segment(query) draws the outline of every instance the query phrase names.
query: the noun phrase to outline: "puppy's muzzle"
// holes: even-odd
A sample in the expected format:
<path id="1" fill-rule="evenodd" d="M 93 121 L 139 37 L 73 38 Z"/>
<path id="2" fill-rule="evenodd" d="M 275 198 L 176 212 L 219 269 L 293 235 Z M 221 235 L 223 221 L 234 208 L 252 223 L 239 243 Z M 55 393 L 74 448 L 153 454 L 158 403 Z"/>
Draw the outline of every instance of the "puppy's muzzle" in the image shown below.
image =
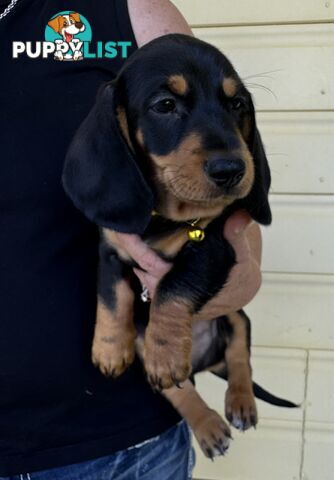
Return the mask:
<path id="1" fill-rule="evenodd" d="M 217 186 L 220 186 L 226 188 L 231 188 L 237 185 L 242 179 L 245 173 L 246 168 L 244 161 L 238 158 L 231 156 L 223 156 L 221 155 L 212 157 L 208 160 L 205 166 L 205 170 L 210 179 L 215 182 Z"/>

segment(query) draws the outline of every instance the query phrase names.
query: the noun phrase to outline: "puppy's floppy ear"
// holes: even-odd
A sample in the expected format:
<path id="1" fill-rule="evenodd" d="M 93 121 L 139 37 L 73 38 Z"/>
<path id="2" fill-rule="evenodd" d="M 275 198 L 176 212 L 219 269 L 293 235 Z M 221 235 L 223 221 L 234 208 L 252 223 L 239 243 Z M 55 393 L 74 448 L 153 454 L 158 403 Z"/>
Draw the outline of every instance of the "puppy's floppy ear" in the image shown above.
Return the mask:
<path id="1" fill-rule="evenodd" d="M 85 214 L 88 219 L 100 226 L 126 233 L 143 233 L 150 220 L 153 207 L 153 194 L 146 183 L 133 154 L 120 131 L 115 110 L 116 104 L 115 82 L 111 82 L 103 86 L 100 90 L 95 105 L 79 128 L 70 146 L 66 157 L 62 179 L 64 188 L 76 207 Z"/>
<path id="2" fill-rule="evenodd" d="M 80 14 L 76 12 L 72 12 L 68 15 L 71 17 L 76 21 L 74 22 L 80 22 Z"/>
<path id="3" fill-rule="evenodd" d="M 59 33 L 61 28 L 60 25 L 60 20 L 61 16 L 59 14 L 58 16 L 54 18 L 48 22 L 48 26 L 49 26 L 57 33 Z"/>
<path id="4" fill-rule="evenodd" d="M 257 222 L 264 225 L 269 225 L 272 220 L 272 216 L 268 198 L 269 191 L 271 182 L 271 178 L 269 166 L 259 131 L 258 131 L 254 122 L 253 131 L 251 135 L 251 140 L 250 149 L 253 157 L 255 173 L 254 183 L 250 192 L 245 199 L 242 200 L 243 207 L 248 211 L 253 219 Z"/>

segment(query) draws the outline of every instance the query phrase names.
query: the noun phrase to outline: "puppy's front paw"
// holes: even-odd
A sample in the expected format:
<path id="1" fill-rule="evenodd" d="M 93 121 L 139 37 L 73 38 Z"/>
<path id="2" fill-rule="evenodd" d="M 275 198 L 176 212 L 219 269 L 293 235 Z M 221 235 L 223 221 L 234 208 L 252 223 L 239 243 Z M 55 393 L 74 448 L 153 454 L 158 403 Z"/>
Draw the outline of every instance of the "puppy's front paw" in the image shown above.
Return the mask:
<path id="1" fill-rule="evenodd" d="M 107 376 L 118 377 L 132 364 L 135 356 L 135 330 L 123 330 L 115 331 L 115 330 L 106 336 L 95 335 L 92 350 L 92 360 L 95 366 L 99 368 L 103 374 Z"/>
<path id="2" fill-rule="evenodd" d="M 216 411 L 209 409 L 208 410 L 207 414 L 201 418 L 200 422 L 192 427 L 193 432 L 205 456 L 212 459 L 216 456 L 223 455 L 227 452 L 230 444 L 231 436 L 230 428 Z"/>
<path id="3" fill-rule="evenodd" d="M 225 415 L 229 422 L 238 430 L 244 431 L 250 428 L 251 426 L 256 427 L 257 421 L 258 423 L 257 410 L 254 396 L 251 391 L 235 391 L 228 387 L 225 398 Z"/>
<path id="4" fill-rule="evenodd" d="M 157 325 L 149 324 L 146 330 L 144 348 L 144 363 L 148 379 L 153 388 L 160 390 L 167 389 L 179 384 L 187 379 L 191 372 L 191 337 L 186 335 L 182 337 L 178 337 L 171 334 L 169 338 L 163 338 Z"/>

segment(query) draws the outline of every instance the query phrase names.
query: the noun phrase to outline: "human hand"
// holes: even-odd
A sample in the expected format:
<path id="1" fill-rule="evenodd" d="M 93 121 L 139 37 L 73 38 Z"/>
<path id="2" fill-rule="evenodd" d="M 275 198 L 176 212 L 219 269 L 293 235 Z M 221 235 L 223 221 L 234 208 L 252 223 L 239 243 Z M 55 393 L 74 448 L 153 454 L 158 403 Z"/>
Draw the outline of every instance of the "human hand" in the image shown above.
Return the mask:
<path id="1" fill-rule="evenodd" d="M 142 269 L 134 268 L 135 273 L 143 285 L 149 290 L 151 298 L 153 296 L 157 285 L 161 279 L 171 268 L 172 264 L 161 259 L 151 248 L 146 245 L 138 235 L 132 234 L 116 233 L 117 242 Z"/>
<path id="2" fill-rule="evenodd" d="M 237 211 L 227 220 L 224 229 L 224 235 L 236 252 L 236 263 L 231 270 L 226 284 L 220 292 L 216 295 L 195 315 L 194 319 L 209 319 L 236 311 L 243 307 L 253 299 L 261 285 L 261 277 L 260 266 L 262 245 L 260 227 L 256 224 L 252 223 L 249 215 L 244 211 Z M 145 285 L 153 298 L 157 284 L 161 279 L 171 268 L 172 264 L 164 261 L 136 235 L 118 233 L 122 246 L 143 270 L 133 269 L 143 286 Z"/>

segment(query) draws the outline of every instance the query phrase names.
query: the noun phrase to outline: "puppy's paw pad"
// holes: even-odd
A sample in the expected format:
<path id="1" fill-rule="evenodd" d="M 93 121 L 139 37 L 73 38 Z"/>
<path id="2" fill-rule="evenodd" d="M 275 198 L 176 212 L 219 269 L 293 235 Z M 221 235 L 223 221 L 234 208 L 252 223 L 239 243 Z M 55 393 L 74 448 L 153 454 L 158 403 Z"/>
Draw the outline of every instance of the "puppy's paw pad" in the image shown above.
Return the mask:
<path id="1" fill-rule="evenodd" d="M 228 426 L 217 412 L 213 410 L 208 410 L 208 414 L 196 425 L 193 428 L 193 432 L 205 456 L 212 459 L 216 456 L 225 455 L 230 446 L 231 434 L 229 426 Z"/>
<path id="2" fill-rule="evenodd" d="M 245 431 L 251 427 L 256 427 L 258 421 L 257 410 L 254 396 L 252 392 L 238 392 L 234 393 L 229 388 L 226 393 L 225 404 L 225 413 L 226 417 L 231 424 L 238 430 Z"/>

